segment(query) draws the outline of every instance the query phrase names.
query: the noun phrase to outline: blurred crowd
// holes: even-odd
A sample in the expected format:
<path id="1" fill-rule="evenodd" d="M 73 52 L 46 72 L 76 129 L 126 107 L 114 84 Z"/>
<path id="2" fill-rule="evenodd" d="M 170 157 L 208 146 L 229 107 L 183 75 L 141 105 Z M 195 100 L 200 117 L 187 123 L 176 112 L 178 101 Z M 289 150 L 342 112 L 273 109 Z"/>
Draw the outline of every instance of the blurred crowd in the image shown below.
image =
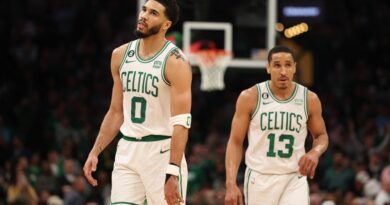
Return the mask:
<path id="1" fill-rule="evenodd" d="M 111 53 L 114 48 L 134 38 L 132 32 L 136 19 L 136 1 L 120 0 L 103 1 L 95 0 L 66 1 L 62 0 L 17 0 L 0 2 L 0 40 L 1 44 L 0 57 L 2 64 L 0 79 L 0 204 L 23 205 L 47 205 L 110 204 L 110 179 L 117 139 L 100 155 L 97 176 L 99 184 L 95 189 L 89 186 L 83 177 L 82 166 L 93 143 L 104 115 L 109 106 L 112 82 L 109 66 Z M 390 18 L 390 4 L 384 1 L 344 1 L 327 3 L 327 9 L 333 11 L 332 15 L 327 16 L 325 22 L 307 34 L 307 38 L 301 37 L 297 39 L 303 47 L 312 51 L 316 62 L 314 84 L 309 88 L 318 94 L 323 104 L 323 112 L 330 140 L 329 149 L 321 159 L 314 179 L 310 181 L 311 205 L 377 205 L 390 204 L 390 68 L 389 52 L 390 46 L 390 29 L 384 21 Z M 193 87 L 193 125 L 187 150 L 187 159 L 189 166 L 188 205 L 223 205 L 225 176 L 224 158 L 235 101 L 241 90 L 268 78 L 265 72 L 247 73 L 237 70 L 227 72 L 226 80 L 227 87 L 224 91 L 204 92 L 199 90 L 200 75 L 195 71 Z M 242 185 L 244 167 L 241 167 L 238 179 Z M 309 135 L 307 144 L 309 149 L 311 141 Z M 179 30 L 180 25 L 173 29 Z"/>

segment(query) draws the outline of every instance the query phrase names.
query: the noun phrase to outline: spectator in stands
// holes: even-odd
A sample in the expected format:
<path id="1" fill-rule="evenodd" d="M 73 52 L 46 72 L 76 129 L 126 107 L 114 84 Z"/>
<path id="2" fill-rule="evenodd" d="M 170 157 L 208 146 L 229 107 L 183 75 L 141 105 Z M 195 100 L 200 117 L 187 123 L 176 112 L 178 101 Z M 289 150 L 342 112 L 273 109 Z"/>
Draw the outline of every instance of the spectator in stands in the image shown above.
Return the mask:
<path id="1" fill-rule="evenodd" d="M 381 174 L 381 189 L 375 199 L 375 205 L 389 205 L 390 203 L 390 164 L 383 169 L 383 170 Z"/>
<path id="2" fill-rule="evenodd" d="M 25 174 L 26 168 L 28 163 L 26 157 L 22 157 L 18 159 L 15 165 L 13 166 L 11 176 L 10 184 L 7 191 L 7 203 L 11 205 L 36 205 L 38 202 L 38 198 L 37 194 L 34 189 L 28 181 L 27 177 Z"/>

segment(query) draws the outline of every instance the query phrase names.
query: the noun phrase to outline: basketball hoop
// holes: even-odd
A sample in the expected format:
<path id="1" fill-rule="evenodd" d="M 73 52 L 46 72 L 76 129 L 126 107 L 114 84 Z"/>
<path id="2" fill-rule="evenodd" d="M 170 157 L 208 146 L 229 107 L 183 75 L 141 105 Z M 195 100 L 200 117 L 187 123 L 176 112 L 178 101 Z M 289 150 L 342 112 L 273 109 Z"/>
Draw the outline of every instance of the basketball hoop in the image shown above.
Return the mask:
<path id="1" fill-rule="evenodd" d="M 194 53 L 193 54 L 194 58 L 198 63 L 201 74 L 201 84 L 200 89 L 203 91 L 211 91 L 222 90 L 225 88 L 224 79 L 224 75 L 227 67 L 232 57 L 231 53 L 224 50 L 218 49 L 209 49 L 205 50 L 200 50 Z"/>

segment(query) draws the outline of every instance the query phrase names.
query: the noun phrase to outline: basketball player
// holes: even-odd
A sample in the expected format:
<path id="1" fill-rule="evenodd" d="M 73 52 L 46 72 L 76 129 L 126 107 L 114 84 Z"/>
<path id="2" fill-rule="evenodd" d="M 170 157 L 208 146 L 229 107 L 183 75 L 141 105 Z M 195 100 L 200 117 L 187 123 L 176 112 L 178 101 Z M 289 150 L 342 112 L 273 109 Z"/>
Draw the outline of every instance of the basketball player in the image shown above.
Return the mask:
<path id="1" fill-rule="evenodd" d="M 98 156 L 119 132 L 120 139 L 117 147 L 112 177 L 111 204 L 143 204 L 146 198 L 148 205 L 160 205 L 167 204 L 171 205 L 184 204 L 186 191 L 187 173 L 187 166 L 183 155 L 188 137 L 188 130 L 191 124 L 191 87 L 192 75 L 190 65 L 181 51 L 173 44 L 165 39 L 166 32 L 178 19 L 179 10 L 176 0 L 148 0 L 143 6 L 139 16 L 136 32 L 139 39 L 130 42 L 114 49 L 111 61 L 111 71 L 114 81 L 111 104 L 102 124 L 94 145 L 84 165 L 84 173 L 90 184 L 97 187 L 97 182 L 91 175 L 96 169 L 98 161 Z"/>
<path id="2" fill-rule="evenodd" d="M 296 62 L 292 52 L 288 47 L 277 46 L 270 50 L 268 56 L 267 73 L 271 76 L 270 80 L 257 84 L 241 93 L 237 101 L 235 113 L 232 122 L 232 126 L 226 154 L 226 188 L 225 205 L 244 204 L 241 192 L 236 182 L 238 169 L 241 161 L 244 137 L 248 135 L 248 147 L 246 151 L 246 170 L 244 184 L 245 205 L 309 205 L 308 183 L 306 177 L 313 178 L 320 157 L 328 147 L 328 137 L 322 115 L 322 110 L 320 101 L 316 94 L 310 91 L 305 87 L 294 82 L 293 78 L 296 71 Z M 304 146 L 308 130 L 312 133 L 313 139 L 313 146 L 306 154 Z"/>

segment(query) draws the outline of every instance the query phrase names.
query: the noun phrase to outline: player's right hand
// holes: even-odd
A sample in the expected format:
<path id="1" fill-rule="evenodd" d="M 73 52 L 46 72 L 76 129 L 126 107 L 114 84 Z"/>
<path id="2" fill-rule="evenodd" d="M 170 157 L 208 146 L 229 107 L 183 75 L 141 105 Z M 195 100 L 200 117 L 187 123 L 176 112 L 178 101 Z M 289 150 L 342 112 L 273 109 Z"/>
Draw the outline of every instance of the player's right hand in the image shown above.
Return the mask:
<path id="1" fill-rule="evenodd" d="M 92 173 L 96 171 L 96 169 L 98 162 L 98 157 L 90 154 L 87 159 L 84 165 L 83 169 L 84 175 L 89 183 L 93 186 L 97 186 L 98 185 L 97 180 L 93 178 Z"/>
<path id="2" fill-rule="evenodd" d="M 237 185 L 236 184 L 234 185 L 227 186 L 226 190 L 225 201 L 225 205 L 237 205 L 237 202 L 240 205 L 244 205 L 243 198 L 241 192 L 241 191 Z"/>
<path id="3" fill-rule="evenodd" d="M 165 199 L 168 205 L 179 205 L 183 203 L 184 203 L 184 201 L 180 194 L 179 190 L 179 186 L 178 177 L 174 176 L 166 176 L 169 177 L 164 186 L 164 193 Z"/>
<path id="4" fill-rule="evenodd" d="M 312 149 L 300 158 L 298 163 L 299 167 L 299 172 L 301 175 L 310 177 L 312 180 L 314 177 L 315 171 L 319 162 L 320 154 L 314 150 Z"/>

